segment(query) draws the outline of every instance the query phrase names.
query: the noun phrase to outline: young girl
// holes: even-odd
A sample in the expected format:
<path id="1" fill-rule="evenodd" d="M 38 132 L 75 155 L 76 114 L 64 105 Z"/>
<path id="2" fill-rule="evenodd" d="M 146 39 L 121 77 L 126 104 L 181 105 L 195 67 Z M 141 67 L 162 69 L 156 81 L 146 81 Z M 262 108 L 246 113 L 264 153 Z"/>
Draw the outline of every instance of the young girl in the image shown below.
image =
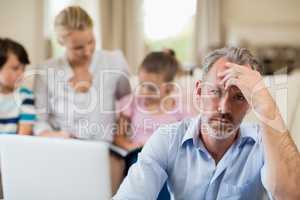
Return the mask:
<path id="1" fill-rule="evenodd" d="M 22 78 L 25 69 L 25 65 L 29 64 L 29 61 L 27 53 L 22 45 L 10 39 L 0 39 L 0 134 L 20 134 L 27 135 L 32 134 L 33 123 L 34 123 L 36 116 L 35 116 L 33 95 L 31 91 L 24 87 L 19 87 L 20 81 Z"/>
<path id="2" fill-rule="evenodd" d="M 142 147 L 157 128 L 162 125 L 178 121 L 186 117 L 188 114 L 182 111 L 182 106 L 176 95 L 173 95 L 176 88 L 176 86 L 173 82 L 179 68 L 179 64 L 175 57 L 168 53 L 164 52 L 152 52 L 146 56 L 141 65 L 138 74 L 139 84 L 135 91 L 135 95 L 131 94 L 124 97 L 118 102 L 117 107 L 119 114 L 119 129 L 118 133 L 115 137 L 115 143 L 121 147 L 129 150 Z"/>
<path id="3" fill-rule="evenodd" d="M 117 107 L 119 125 L 117 134 L 115 136 L 115 144 L 128 150 L 136 149 L 126 156 L 125 161 L 125 168 L 124 175 L 127 175 L 128 170 L 131 165 L 136 162 L 138 153 L 140 152 L 142 147 L 159 126 L 174 122 L 179 121 L 191 114 L 189 114 L 183 111 L 183 106 L 179 100 L 179 95 L 174 95 L 176 87 L 175 83 L 173 81 L 180 67 L 178 62 L 174 55 L 173 55 L 168 52 L 152 52 L 146 56 L 141 65 L 138 74 L 139 84 L 135 91 L 135 93 L 124 97 L 118 102 Z M 168 191 L 165 185 L 157 198 L 166 200 L 170 198 Z"/>

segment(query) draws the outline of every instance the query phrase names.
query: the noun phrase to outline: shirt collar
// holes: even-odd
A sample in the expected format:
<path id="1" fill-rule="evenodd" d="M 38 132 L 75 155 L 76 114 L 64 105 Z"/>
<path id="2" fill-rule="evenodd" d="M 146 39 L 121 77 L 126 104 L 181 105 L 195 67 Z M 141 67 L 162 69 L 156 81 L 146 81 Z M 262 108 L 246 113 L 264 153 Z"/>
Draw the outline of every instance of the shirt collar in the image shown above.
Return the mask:
<path id="1" fill-rule="evenodd" d="M 256 124 L 242 124 L 240 127 L 238 141 L 237 139 L 237 143 L 240 148 L 244 146 L 244 145 L 248 143 L 249 144 L 253 144 L 257 142 L 259 142 L 260 127 Z"/>
<path id="2" fill-rule="evenodd" d="M 73 70 L 71 67 L 71 66 L 67 58 L 66 51 L 62 57 L 63 64 L 62 65 L 62 69 L 64 72 L 64 77 L 65 81 L 69 81 L 70 78 L 74 75 Z"/>
<path id="3" fill-rule="evenodd" d="M 192 141 L 194 145 L 194 146 L 199 147 L 200 143 L 199 140 L 198 135 L 200 128 L 200 115 L 196 117 L 191 119 L 190 124 L 189 122 L 187 130 L 181 142 L 181 147 L 185 143 L 189 141 Z"/>

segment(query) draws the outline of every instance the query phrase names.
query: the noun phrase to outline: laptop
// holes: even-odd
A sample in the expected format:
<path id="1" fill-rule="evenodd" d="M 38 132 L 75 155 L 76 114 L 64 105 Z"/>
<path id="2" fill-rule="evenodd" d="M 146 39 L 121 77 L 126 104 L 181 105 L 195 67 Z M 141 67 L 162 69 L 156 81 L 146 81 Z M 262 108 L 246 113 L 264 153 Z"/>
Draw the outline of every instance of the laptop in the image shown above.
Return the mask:
<path id="1" fill-rule="evenodd" d="M 110 167 L 109 166 L 108 144 L 101 142 L 82 141 L 73 139 L 57 139 L 28 136 L 8 135 L 0 135 L 0 160 L 4 199 L 7 200 L 55 200 L 102 200 L 111 199 Z"/>

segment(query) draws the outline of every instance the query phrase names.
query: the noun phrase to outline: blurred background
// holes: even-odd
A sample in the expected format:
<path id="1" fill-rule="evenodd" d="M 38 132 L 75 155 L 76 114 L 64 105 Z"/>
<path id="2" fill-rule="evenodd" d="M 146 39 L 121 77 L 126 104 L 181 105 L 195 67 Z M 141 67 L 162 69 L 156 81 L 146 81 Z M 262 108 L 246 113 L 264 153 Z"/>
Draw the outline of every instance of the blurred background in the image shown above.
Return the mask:
<path id="1" fill-rule="evenodd" d="M 94 31 L 97 43 L 95 48 L 108 50 L 121 49 L 128 62 L 133 81 L 136 81 L 136 74 L 140 63 L 148 52 L 167 48 L 174 49 L 177 57 L 182 64 L 185 76 L 176 80 L 183 89 L 183 96 L 187 105 L 192 105 L 194 84 L 196 80 L 200 78 L 201 70 L 201 63 L 205 55 L 211 50 L 225 46 L 237 46 L 249 48 L 259 60 L 263 67 L 262 71 L 267 85 L 276 101 L 282 115 L 299 149 L 300 149 L 300 35 L 300 0 L 153 0 L 0 0 L 0 37 L 9 37 L 24 45 L 30 56 L 31 64 L 26 70 L 33 72 L 36 67 L 49 58 L 61 55 L 65 49 L 58 44 L 54 29 L 54 18 L 65 7 L 71 5 L 79 5 L 87 11 L 94 21 Z M 34 76 L 26 76 L 26 84 L 32 88 Z M 245 121 L 257 121 L 255 114 L 250 113 Z"/>
<path id="2" fill-rule="evenodd" d="M 159 50 L 163 48 L 171 48 L 175 50 L 179 59 L 187 71 L 200 66 L 201 61 L 206 53 L 212 49 L 226 45 L 236 45 L 250 48 L 259 58 L 264 65 L 264 74 L 271 74 L 278 71 L 282 68 L 289 72 L 299 65 L 300 43 L 300 0 L 294 0 L 197 0 L 25 0 L 0 0 L 0 37 L 10 37 L 24 44 L 29 53 L 33 66 L 40 63 L 49 57 L 59 55 L 64 49 L 57 44 L 53 28 L 54 16 L 67 5 L 79 5 L 86 9 L 95 22 L 95 33 L 97 41 L 97 48 L 112 49 L 122 49 L 130 65 L 131 72 L 135 73 L 138 66 L 145 54 L 152 50 Z"/>

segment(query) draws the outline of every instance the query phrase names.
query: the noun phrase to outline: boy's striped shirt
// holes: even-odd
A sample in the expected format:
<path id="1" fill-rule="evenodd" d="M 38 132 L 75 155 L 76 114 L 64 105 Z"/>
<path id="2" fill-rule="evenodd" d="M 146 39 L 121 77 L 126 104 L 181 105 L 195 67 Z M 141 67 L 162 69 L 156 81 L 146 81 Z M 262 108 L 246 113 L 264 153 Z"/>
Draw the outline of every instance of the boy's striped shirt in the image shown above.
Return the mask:
<path id="1" fill-rule="evenodd" d="M 13 93 L 9 94 L 1 94 L 0 92 L 0 134 L 4 133 L 11 134 L 16 134 L 18 129 L 18 124 L 23 123 L 34 124 L 34 123 L 36 119 L 36 115 L 34 105 L 34 97 L 32 91 L 24 87 L 15 90 Z"/>

